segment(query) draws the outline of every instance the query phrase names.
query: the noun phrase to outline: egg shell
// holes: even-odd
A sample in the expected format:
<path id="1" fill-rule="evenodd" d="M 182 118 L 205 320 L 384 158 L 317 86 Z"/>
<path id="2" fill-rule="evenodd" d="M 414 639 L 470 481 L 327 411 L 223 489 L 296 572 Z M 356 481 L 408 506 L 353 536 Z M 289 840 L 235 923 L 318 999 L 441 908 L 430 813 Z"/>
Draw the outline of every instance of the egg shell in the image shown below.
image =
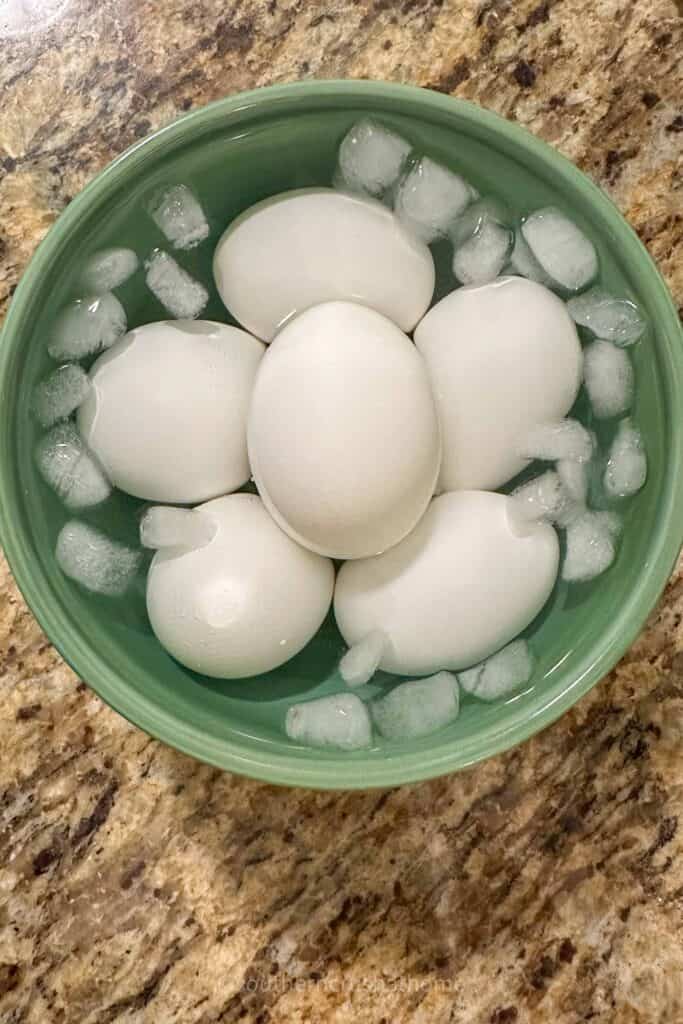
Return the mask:
<path id="1" fill-rule="evenodd" d="M 378 553 L 398 542 L 420 519 L 433 493 L 441 458 L 438 419 L 424 362 L 408 337 L 382 315 L 354 303 L 324 303 L 301 314 L 280 333 L 264 357 L 255 384 L 248 422 L 248 448 L 254 479 L 265 504 L 278 523 L 297 541 L 316 552 L 338 558 L 356 558 Z"/>
<path id="2" fill-rule="evenodd" d="M 582 380 L 582 354 L 577 332 L 563 302 L 540 283 L 510 276 L 482 286 L 467 286 L 450 293 L 428 312 L 415 330 L 415 342 L 428 365 L 441 422 L 443 453 L 438 489 L 442 491 L 461 489 L 497 489 L 529 464 L 516 450 L 533 425 L 563 418 L 575 401 Z"/>
<path id="3" fill-rule="evenodd" d="M 434 291 L 435 267 L 428 246 L 411 235 L 389 209 L 374 200 L 325 189 L 305 189 L 287 192 L 254 205 L 232 222 L 221 238 L 215 251 L 213 267 L 217 290 L 232 316 L 250 332 L 268 341 L 294 315 L 318 303 L 334 300 L 356 301 L 382 313 L 406 331 L 411 331 L 428 307 Z"/>
<path id="4" fill-rule="evenodd" d="M 519 529 L 508 515 L 509 497 L 479 490 L 444 494 L 434 499 L 418 526 L 402 542 L 378 557 L 346 563 L 339 571 L 334 596 L 335 618 L 345 641 L 350 647 L 374 629 L 385 632 L 388 640 L 379 668 L 402 675 L 427 675 L 443 669 L 462 669 L 482 660 L 517 636 L 536 616 L 549 597 L 558 573 L 559 543 L 553 527 L 536 523 Z"/>
<path id="5" fill-rule="evenodd" d="M 173 320 L 147 324 L 130 332 L 95 362 L 90 372 L 92 388 L 77 417 L 81 434 L 102 463 L 111 481 L 119 488 L 135 496 L 157 502 L 192 504 L 240 488 L 250 477 L 246 443 L 247 412 L 256 371 L 266 346 L 239 328 L 209 321 Z"/>
<path id="6" fill-rule="evenodd" d="M 189 669 L 217 678 L 243 678 L 266 672 L 290 659 L 304 647 L 320 627 L 330 607 L 334 582 L 334 570 L 332 562 L 300 547 L 277 527 L 256 495 L 239 493 L 215 499 L 198 507 L 200 512 L 214 521 L 217 530 L 209 543 L 195 550 L 169 549 L 158 551 L 151 563 L 147 583 L 147 610 L 153 630 L 164 648 Z"/>

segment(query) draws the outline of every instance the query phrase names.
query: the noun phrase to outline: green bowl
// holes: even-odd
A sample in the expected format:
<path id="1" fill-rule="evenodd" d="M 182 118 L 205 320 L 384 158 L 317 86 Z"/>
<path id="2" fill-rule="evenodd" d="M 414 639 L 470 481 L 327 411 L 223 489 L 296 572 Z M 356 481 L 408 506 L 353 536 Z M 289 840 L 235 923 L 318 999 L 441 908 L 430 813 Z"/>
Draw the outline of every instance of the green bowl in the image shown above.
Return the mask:
<path id="1" fill-rule="evenodd" d="M 415 88 L 368 82 L 312 82 L 265 89 L 228 98 L 182 118 L 120 156 L 69 205 L 38 250 L 18 288 L 3 330 L 0 358 L 2 536 L 7 557 L 29 606 L 60 653 L 105 701 L 139 727 L 183 751 L 217 766 L 276 783 L 326 788 L 367 788 L 420 780 L 457 770 L 515 745 L 553 721 L 610 670 L 637 635 L 668 578 L 681 543 L 683 523 L 682 441 L 683 365 L 680 324 L 665 285 L 637 237 L 605 195 L 570 163 L 525 131 L 473 105 Z M 39 432 L 28 411 L 32 388 L 51 366 L 45 344 L 51 321 L 63 303 L 76 295 L 77 276 L 89 254 L 106 244 L 132 246 L 142 258 L 163 240 L 143 208 L 149 196 L 165 183 L 184 182 L 196 190 L 209 213 L 213 242 L 231 219 L 256 201 L 284 190 L 330 182 L 339 141 L 355 118 L 374 114 L 428 154 L 462 172 L 483 193 L 502 193 L 516 215 L 549 203 L 559 203 L 589 234 L 599 249 L 604 283 L 618 294 L 632 296 L 646 312 L 652 327 L 633 353 L 637 377 L 635 419 L 643 430 L 649 454 L 649 477 L 644 491 L 623 506 L 625 530 L 616 565 L 592 584 L 559 588 L 530 630 L 539 664 L 529 687 L 505 702 L 488 705 L 465 698 L 458 722 L 434 736 L 349 754 L 300 748 L 287 740 L 282 727 L 289 704 L 341 688 L 336 666 L 344 646 L 331 618 L 305 651 L 275 672 L 242 683 L 210 680 L 186 670 L 167 655 L 154 638 L 145 613 L 143 577 L 126 601 L 90 596 L 60 574 L 53 555 L 56 536 L 68 515 L 37 474 L 33 452 Z M 83 517 L 119 539 L 135 542 L 140 502 L 117 492 L 106 504 Z M 139 272 L 118 291 L 133 325 L 163 318 L 164 310 L 147 291 Z M 179 258 L 190 272 L 209 282 L 213 244 L 207 243 Z M 213 287 L 206 317 L 226 320 L 226 314 Z M 387 685 L 380 679 L 367 692 L 381 692 Z M 437 286 L 441 293 L 450 287 L 444 274 Z"/>

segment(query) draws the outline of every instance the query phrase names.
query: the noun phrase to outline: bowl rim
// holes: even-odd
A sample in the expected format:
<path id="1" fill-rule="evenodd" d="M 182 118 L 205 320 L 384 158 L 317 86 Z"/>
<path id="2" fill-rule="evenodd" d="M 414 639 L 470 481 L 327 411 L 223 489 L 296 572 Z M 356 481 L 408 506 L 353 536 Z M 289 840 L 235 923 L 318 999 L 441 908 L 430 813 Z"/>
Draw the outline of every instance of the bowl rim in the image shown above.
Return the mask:
<path id="1" fill-rule="evenodd" d="M 182 752 L 223 769 L 270 783 L 319 789 L 367 789 L 417 782 L 460 770 L 521 743 L 556 720 L 612 669 L 636 638 L 669 579 L 683 541 L 683 431 L 676 432 L 669 423 L 669 483 L 663 507 L 665 528 L 659 533 L 642 587 L 626 596 L 598 651 L 583 659 L 573 681 L 555 698 L 542 703 L 531 715 L 512 712 L 502 724 L 493 724 L 477 736 L 475 751 L 466 740 L 445 750 L 420 750 L 377 761 L 363 761 L 362 753 L 310 761 L 267 750 L 258 755 L 235 738 L 210 737 L 145 698 L 144 694 L 123 688 L 117 672 L 87 644 L 52 598 L 24 532 L 18 525 L 19 484 L 3 488 L 0 512 L 0 539 L 17 585 L 45 634 L 71 668 L 112 708 L 137 727 Z M 188 128 L 199 133 L 229 117 L 254 114 L 296 97 L 303 107 L 306 98 L 318 104 L 343 99 L 350 103 L 374 101 L 415 105 L 427 120 L 430 111 L 499 135 L 515 148 L 529 152 L 599 210 L 617 242 L 640 267 L 663 339 L 671 394 L 683 394 L 683 332 L 673 300 L 650 255 L 609 197 L 569 160 L 527 130 L 475 104 L 415 86 L 362 80 L 317 80 L 275 85 L 235 94 L 188 113 L 131 146 L 104 168 L 70 203 L 40 243 L 20 281 L 6 317 L 0 341 L 0 408 L 7 410 L 13 350 L 29 319 L 32 290 L 84 212 L 127 175 L 129 168 L 183 139 Z M 0 471 L 13 464 L 5 418 L 0 438 Z"/>

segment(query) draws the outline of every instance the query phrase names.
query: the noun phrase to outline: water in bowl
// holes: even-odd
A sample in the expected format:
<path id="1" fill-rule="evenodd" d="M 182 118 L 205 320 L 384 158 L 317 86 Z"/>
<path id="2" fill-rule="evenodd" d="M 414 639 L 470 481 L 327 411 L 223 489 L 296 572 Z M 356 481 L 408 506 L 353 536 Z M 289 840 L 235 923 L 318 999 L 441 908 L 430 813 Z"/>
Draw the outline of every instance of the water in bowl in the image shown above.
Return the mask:
<path id="1" fill-rule="evenodd" d="M 179 264 L 208 290 L 203 318 L 232 322 L 216 292 L 211 273 L 212 252 L 218 237 L 233 218 L 257 201 L 294 188 L 328 185 L 333 175 L 339 142 L 360 112 L 348 108 L 327 113 L 322 127 L 319 116 L 306 113 L 294 121 L 269 123 L 267 134 L 254 125 L 246 133 L 232 128 L 206 146 L 177 148 L 172 162 L 151 161 L 144 184 L 120 189 L 102 208 L 90 211 L 89 240 L 78 263 L 54 266 L 52 294 L 79 298 L 81 274 L 96 252 L 106 248 L 127 247 L 143 261 L 168 243 L 148 210 L 156 195 L 180 182 L 200 198 L 209 226 L 209 238 L 198 247 L 172 253 Z M 187 671 L 160 650 L 153 657 L 163 660 L 163 677 L 180 716 L 191 684 L 203 687 L 205 721 L 225 720 L 225 730 L 240 730 L 264 743 L 280 743 L 285 710 L 294 700 L 336 692 L 341 686 L 337 666 L 345 648 L 331 615 L 310 645 L 295 659 L 257 682 L 216 682 Z M 516 222 L 533 209 L 558 202 L 551 184 L 502 152 L 493 165 L 484 145 L 472 136 L 462 139 L 448 129 L 383 114 L 382 118 L 417 149 L 462 175 L 482 195 L 502 196 Z M 575 636 L 590 635 L 590 593 L 604 583 L 600 579 L 576 588 L 560 582 L 542 613 L 524 634 L 533 639 L 538 664 L 530 686 L 509 699 L 521 703 L 534 687 L 542 687 L 572 652 L 557 632 L 562 612 L 572 609 Z M 123 601 L 85 594 L 65 579 L 59 585 L 86 617 L 88 603 L 100 604 L 109 619 L 113 645 L 124 645 L 133 666 L 137 658 L 144 662 L 153 639 L 145 612 L 144 569 Z M 104 504 L 85 513 L 82 518 L 122 544 L 135 547 L 144 503 L 118 491 Z M 68 516 L 56 497 L 36 476 L 31 458 L 23 459 L 28 488 L 40 488 L 43 511 L 31 525 L 42 560 L 53 559 L 57 535 Z M 114 290 L 132 327 L 167 317 L 165 309 L 147 287 L 139 270 Z M 630 289 L 624 271 L 601 237 L 597 239 L 602 285 L 613 294 L 639 299 Z M 33 345 L 20 383 L 28 409 L 33 385 L 54 367 L 45 345 Z M 440 241 L 432 247 L 437 271 L 434 303 L 453 289 L 451 247 Z M 601 449 L 606 449 L 615 430 L 613 421 L 595 421 L 582 391 L 571 414 L 595 432 Z M 638 348 L 633 354 L 638 390 L 656 390 L 657 365 Z M 629 558 L 638 545 L 628 526 L 637 506 L 651 501 L 646 490 L 624 509 L 624 549 L 620 557 Z M 47 338 L 58 310 L 49 298 L 37 312 L 36 335 Z M 39 425 L 27 415 L 20 424 L 20 447 L 32 453 L 40 433 Z M 366 689 L 369 697 L 385 692 L 393 681 L 380 673 Z M 591 226 L 579 209 L 568 206 L 565 211 L 592 238 Z M 458 726 L 466 735 L 472 702 L 466 697 Z M 477 710 L 478 722 L 497 716 L 496 706 Z M 653 451 L 654 469 L 659 476 L 665 453 Z M 161 681 L 151 699 L 162 702 L 167 698 Z M 504 489 L 510 491 L 521 482 L 517 478 Z M 638 391 L 633 415 L 638 422 Z M 599 493 L 595 476 L 590 493 Z M 280 157 L 272 161 L 274 146 Z"/>

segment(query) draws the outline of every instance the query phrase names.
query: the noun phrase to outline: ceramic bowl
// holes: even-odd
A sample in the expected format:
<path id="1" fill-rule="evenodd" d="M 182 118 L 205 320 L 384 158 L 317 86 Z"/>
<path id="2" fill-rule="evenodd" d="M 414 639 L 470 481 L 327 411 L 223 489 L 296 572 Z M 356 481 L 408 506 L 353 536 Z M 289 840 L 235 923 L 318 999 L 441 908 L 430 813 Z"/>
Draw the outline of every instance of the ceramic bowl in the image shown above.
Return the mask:
<path id="1" fill-rule="evenodd" d="M 142 729 L 188 754 L 226 769 L 276 783 L 326 788 L 363 788 L 417 781 L 459 769 L 520 743 L 561 715 L 609 671 L 635 638 L 668 579 L 680 546 L 683 527 L 683 428 L 683 347 L 679 322 L 666 287 L 638 238 L 601 190 L 564 158 L 527 132 L 473 105 L 416 88 L 369 82 L 311 82 L 264 89 L 231 97 L 192 113 L 142 141 L 113 162 L 69 205 L 39 248 L 15 294 L 0 344 L 0 477 L 3 545 L 20 588 L 50 640 L 74 669 L 106 702 Z M 636 299 L 651 324 L 645 338 L 632 350 L 637 381 L 634 417 L 644 433 L 649 455 L 649 478 L 643 491 L 624 505 L 624 535 L 617 561 L 605 575 L 586 585 L 558 587 L 547 607 L 529 630 L 539 663 L 529 686 L 508 700 L 489 705 L 466 698 L 457 722 L 436 735 L 403 743 L 385 743 L 354 754 L 306 749 L 290 743 L 282 727 L 290 703 L 340 689 L 337 664 L 344 646 L 331 617 L 307 649 L 279 669 L 261 678 L 222 682 L 199 676 L 178 665 L 158 644 L 145 617 L 144 578 L 126 599 L 115 601 L 88 594 L 60 573 L 53 554 L 56 536 L 68 515 L 37 474 L 33 453 L 40 432 L 29 411 L 32 388 L 51 366 L 45 344 L 51 321 L 64 302 L 77 295 L 77 277 L 90 252 L 107 245 L 130 245 L 142 258 L 163 241 L 144 208 L 150 194 L 166 183 L 186 182 L 200 195 L 211 222 L 213 243 L 229 221 L 256 201 L 287 189 L 330 183 L 337 146 L 349 126 L 362 115 L 374 115 L 406 137 L 416 148 L 459 171 L 483 193 L 501 193 L 517 216 L 548 203 L 559 204 L 591 237 L 598 248 L 605 286 Z M 84 518 L 124 541 L 136 542 L 140 501 L 119 493 Z M 132 326 L 164 317 L 139 272 L 118 290 Z M 209 242 L 179 257 L 190 272 L 209 282 L 213 245 Z M 227 314 L 212 286 L 206 317 L 227 320 Z M 437 289 L 443 294 L 453 283 L 440 274 Z"/>

